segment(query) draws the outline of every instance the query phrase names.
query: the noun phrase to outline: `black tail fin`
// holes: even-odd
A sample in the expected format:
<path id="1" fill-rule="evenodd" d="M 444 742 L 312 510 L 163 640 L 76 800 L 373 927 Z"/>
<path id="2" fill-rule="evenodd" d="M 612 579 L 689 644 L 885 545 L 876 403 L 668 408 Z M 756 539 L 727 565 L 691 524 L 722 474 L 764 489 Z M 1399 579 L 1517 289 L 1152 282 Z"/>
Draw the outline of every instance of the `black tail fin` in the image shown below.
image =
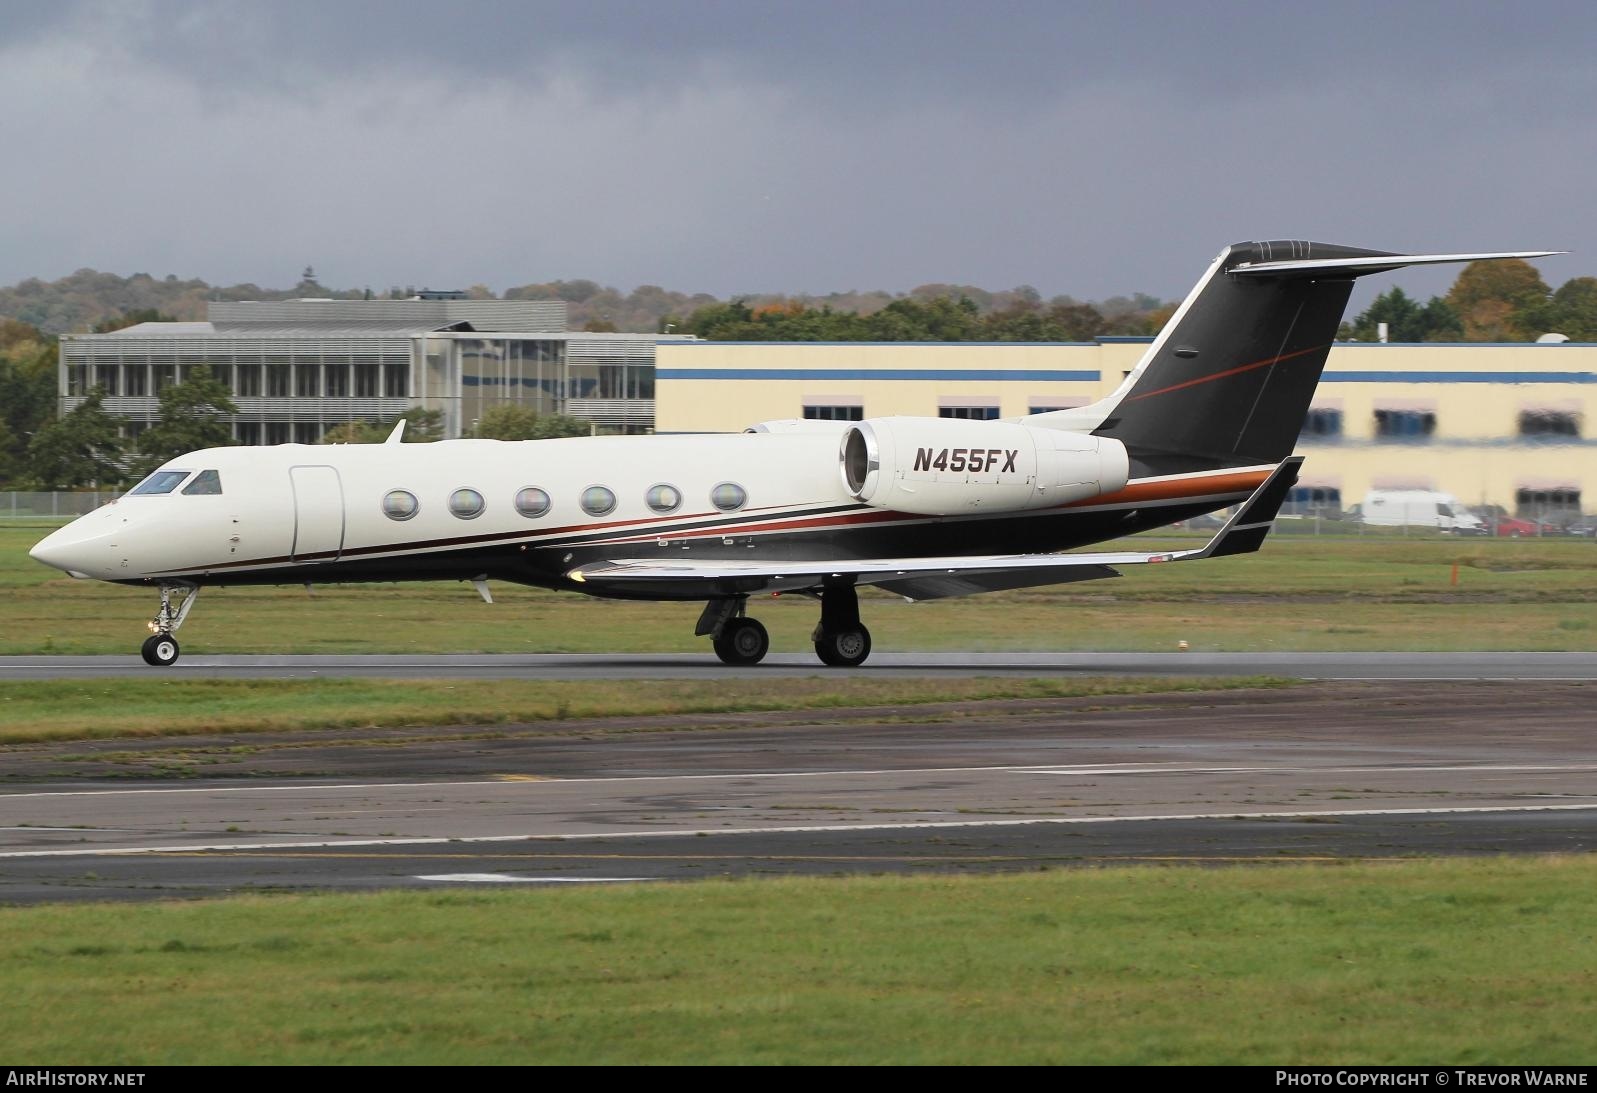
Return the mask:
<path id="1" fill-rule="evenodd" d="M 1225 251 L 1166 326 L 1120 393 L 1118 402 L 1094 433 L 1123 441 L 1134 454 L 1178 453 L 1230 465 L 1276 463 L 1292 453 L 1357 275 L 1404 265 L 1403 256 L 1321 243 L 1276 241 L 1234 244 Z M 1388 266 L 1344 265 L 1348 260 L 1389 258 L 1396 260 Z"/>

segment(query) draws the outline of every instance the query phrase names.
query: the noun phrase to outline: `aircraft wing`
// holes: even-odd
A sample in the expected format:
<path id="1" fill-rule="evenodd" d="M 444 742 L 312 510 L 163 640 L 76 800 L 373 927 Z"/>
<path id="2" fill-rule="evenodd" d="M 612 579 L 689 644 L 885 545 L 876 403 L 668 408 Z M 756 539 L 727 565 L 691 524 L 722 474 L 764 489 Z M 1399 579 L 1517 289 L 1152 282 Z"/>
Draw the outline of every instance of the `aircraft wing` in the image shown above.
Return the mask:
<path id="1" fill-rule="evenodd" d="M 683 560 L 618 558 L 587 562 L 566 572 L 569 579 L 601 588 L 611 586 L 617 591 L 647 585 L 702 586 L 706 596 L 815 588 L 831 579 L 851 579 L 858 584 L 876 585 L 913 598 L 935 598 L 984 591 L 1115 577 L 1119 566 L 1193 560 L 1257 551 L 1270 530 L 1277 511 L 1297 478 L 1301 456 L 1284 460 L 1205 546 L 1191 550 L 1148 552 L 1125 551 L 1058 554 L 1028 554 L 789 561 L 726 559 Z"/>

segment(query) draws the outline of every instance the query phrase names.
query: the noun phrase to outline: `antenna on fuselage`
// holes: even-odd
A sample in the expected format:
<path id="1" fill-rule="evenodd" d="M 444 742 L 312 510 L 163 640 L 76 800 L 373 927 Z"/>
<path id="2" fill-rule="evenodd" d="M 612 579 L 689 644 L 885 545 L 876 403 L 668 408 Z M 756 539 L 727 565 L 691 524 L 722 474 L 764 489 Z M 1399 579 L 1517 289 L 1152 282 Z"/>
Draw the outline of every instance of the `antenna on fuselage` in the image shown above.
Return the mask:
<path id="1" fill-rule="evenodd" d="M 388 444 L 397 444 L 402 442 L 402 437 L 407 423 L 407 419 L 403 418 L 398 419 L 392 431 L 383 443 Z"/>

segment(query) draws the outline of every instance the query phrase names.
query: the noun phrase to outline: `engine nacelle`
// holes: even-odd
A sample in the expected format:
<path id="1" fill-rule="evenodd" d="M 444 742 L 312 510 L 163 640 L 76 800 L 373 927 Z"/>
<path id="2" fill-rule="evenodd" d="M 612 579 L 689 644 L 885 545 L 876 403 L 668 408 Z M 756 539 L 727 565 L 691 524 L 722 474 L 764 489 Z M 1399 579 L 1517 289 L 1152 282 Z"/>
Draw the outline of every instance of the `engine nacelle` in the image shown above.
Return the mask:
<path id="1" fill-rule="evenodd" d="M 845 489 L 857 500 L 876 507 L 923 515 L 950 515 L 974 512 L 1008 512 L 1060 505 L 1123 489 L 1129 477 L 1129 461 L 1124 445 L 1114 439 L 1008 422 L 900 417 L 888 417 L 856 422 L 844 435 L 840 452 L 840 469 Z"/>

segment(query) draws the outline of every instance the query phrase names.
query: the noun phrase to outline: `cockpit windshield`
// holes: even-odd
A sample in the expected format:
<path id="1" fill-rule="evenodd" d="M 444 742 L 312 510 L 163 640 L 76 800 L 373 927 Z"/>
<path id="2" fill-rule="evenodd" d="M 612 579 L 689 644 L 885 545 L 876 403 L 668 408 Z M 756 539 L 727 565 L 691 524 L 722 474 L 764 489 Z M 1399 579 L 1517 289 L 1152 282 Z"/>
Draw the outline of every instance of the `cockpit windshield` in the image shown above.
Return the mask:
<path id="1" fill-rule="evenodd" d="M 161 470 L 153 473 L 130 491 L 130 495 L 158 495 L 171 493 L 192 472 L 185 470 Z"/>
<path id="2" fill-rule="evenodd" d="M 213 469 L 200 472 L 182 491 L 184 495 L 219 495 L 223 493 L 218 471 Z"/>

